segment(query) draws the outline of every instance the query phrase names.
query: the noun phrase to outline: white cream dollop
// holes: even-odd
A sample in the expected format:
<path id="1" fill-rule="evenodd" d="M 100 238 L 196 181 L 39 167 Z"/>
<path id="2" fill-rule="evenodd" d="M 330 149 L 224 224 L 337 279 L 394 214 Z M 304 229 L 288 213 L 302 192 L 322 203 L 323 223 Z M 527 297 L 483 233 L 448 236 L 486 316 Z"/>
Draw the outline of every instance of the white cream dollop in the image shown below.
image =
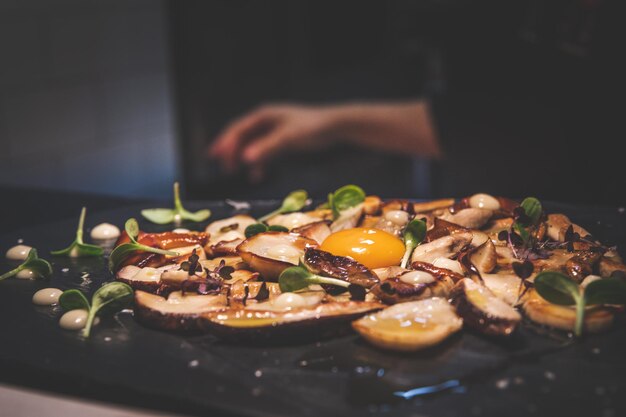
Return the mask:
<path id="1" fill-rule="evenodd" d="M 30 269 L 26 268 L 27 269 L 23 269 L 16 274 L 16 278 L 21 279 L 36 279 L 41 277 L 40 274 Z"/>
<path id="2" fill-rule="evenodd" d="M 59 289 L 55 288 L 45 288 L 38 291 L 33 295 L 32 300 L 33 304 L 45 306 L 53 305 L 58 304 L 59 298 L 63 291 Z"/>
<path id="3" fill-rule="evenodd" d="M 6 258 L 10 260 L 23 261 L 27 258 L 28 254 L 32 248 L 31 246 L 19 244 L 9 249 L 6 253 Z"/>
<path id="4" fill-rule="evenodd" d="M 101 223 L 93 228 L 90 233 L 91 238 L 95 240 L 102 240 L 117 239 L 120 235 L 120 229 L 116 226 L 112 224 L 108 223 Z"/>
<path id="5" fill-rule="evenodd" d="M 496 198 L 488 194 L 481 193 L 472 195 L 469 199 L 469 203 L 470 207 L 475 208 L 481 208 L 491 210 L 496 210 L 500 209 L 500 204 Z"/>
<path id="6" fill-rule="evenodd" d="M 60 327 L 67 330 L 79 330 L 85 327 L 88 315 L 88 311 L 83 309 L 78 309 L 65 312 L 60 319 L 59 322 Z"/>

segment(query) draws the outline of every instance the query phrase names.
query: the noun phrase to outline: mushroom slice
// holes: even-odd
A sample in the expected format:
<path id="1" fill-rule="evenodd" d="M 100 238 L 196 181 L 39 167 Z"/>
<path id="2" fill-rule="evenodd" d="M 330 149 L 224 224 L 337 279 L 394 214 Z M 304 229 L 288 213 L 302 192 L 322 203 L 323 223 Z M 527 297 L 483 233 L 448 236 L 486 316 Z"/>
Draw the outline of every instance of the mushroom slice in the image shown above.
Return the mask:
<path id="1" fill-rule="evenodd" d="M 583 228 L 577 225 L 572 223 L 570 219 L 564 214 L 549 214 L 546 221 L 547 225 L 547 236 L 554 241 L 563 242 L 565 241 L 565 236 L 567 229 L 571 226 L 573 227 L 573 231 L 584 237 L 590 234 Z"/>
<path id="2" fill-rule="evenodd" d="M 245 238 L 235 238 L 227 241 L 226 240 L 222 240 L 212 245 L 208 245 L 204 248 L 210 257 L 223 256 L 238 256 L 237 246 L 243 242 Z"/>
<path id="3" fill-rule="evenodd" d="M 521 287 L 521 280 L 517 275 L 510 273 L 485 274 L 481 274 L 484 285 L 488 288 L 499 298 L 508 304 L 514 306 L 518 303 Z"/>
<path id="4" fill-rule="evenodd" d="M 379 213 L 381 209 L 382 204 L 382 200 L 377 196 L 371 195 L 366 197 L 363 203 L 363 210 L 364 214 L 369 215 L 374 215 Z"/>
<path id="5" fill-rule="evenodd" d="M 451 293 L 451 303 L 455 306 L 457 313 L 463 318 L 464 322 L 467 326 L 487 335 L 506 336 L 512 334 L 518 324 L 521 320 L 521 315 L 512 307 L 499 298 L 485 286 L 478 284 L 470 279 L 466 278 L 458 282 Z"/>
<path id="6" fill-rule="evenodd" d="M 574 331 L 576 319 L 576 309 L 572 306 L 563 306 L 550 303 L 544 299 L 534 290 L 529 290 L 524 300 L 523 307 L 524 313 L 534 322 L 567 331 Z M 614 319 L 614 314 L 608 309 L 601 306 L 591 306 L 586 308 L 584 322 L 584 332 L 597 333 L 606 330 L 612 326 Z"/>
<path id="7" fill-rule="evenodd" d="M 566 261 L 565 268 L 566 273 L 577 282 L 579 283 L 587 276 L 593 274 L 594 265 L 599 261 L 602 256 L 602 252 L 592 251 L 581 251 Z"/>
<path id="8" fill-rule="evenodd" d="M 433 221 L 433 227 L 428 230 L 426 237 L 426 242 L 431 242 L 440 238 L 446 236 L 460 232 L 469 232 L 469 229 L 442 219 L 437 217 L 435 217 Z"/>
<path id="9" fill-rule="evenodd" d="M 396 304 L 377 313 L 368 315 L 352 323 L 353 328 L 370 343 L 380 348 L 401 351 L 415 351 L 427 348 L 438 344 L 454 333 L 461 329 L 463 321 L 456 314 L 453 307 L 443 298 L 436 297 L 423 300 Z"/>
<path id="10" fill-rule="evenodd" d="M 228 294 L 229 302 L 229 306 L 242 308 L 249 307 L 254 304 L 263 303 L 274 300 L 281 294 L 279 286 L 277 283 L 258 282 L 247 282 L 243 280 L 237 280 L 231 284 Z"/>
<path id="11" fill-rule="evenodd" d="M 365 314 L 383 308 L 381 304 L 375 302 L 361 301 L 336 302 L 320 303 L 316 305 L 308 305 L 298 297 L 306 298 L 298 293 L 285 293 L 273 300 L 274 306 L 281 303 L 295 306 L 290 308 L 272 309 L 263 309 L 262 303 L 255 304 L 253 309 L 231 309 L 226 311 L 206 313 L 202 317 L 205 329 L 219 337 L 226 339 L 281 343 L 322 338 L 342 333 L 349 329 L 349 323 Z M 296 308 L 297 303 L 302 306 Z"/>
<path id="12" fill-rule="evenodd" d="M 356 227 L 363 213 L 363 203 L 362 203 L 355 206 L 340 212 L 339 217 L 333 221 L 330 227 L 333 233 L 339 231 Z"/>
<path id="13" fill-rule="evenodd" d="M 231 241 L 238 238 L 245 239 L 244 231 L 248 226 L 257 222 L 255 219 L 247 215 L 237 215 L 232 217 L 215 221 L 209 224 L 206 229 L 206 233 L 210 235 L 208 240 L 209 245 L 213 245 L 221 241 Z"/>
<path id="14" fill-rule="evenodd" d="M 193 246 L 188 246 L 171 249 L 178 254 L 174 256 L 165 255 L 165 259 L 170 262 L 174 262 L 179 264 L 183 262 L 188 260 L 190 256 L 194 253 L 201 259 L 206 259 L 205 251 L 203 247 L 199 245 L 195 245 Z"/>
<path id="15" fill-rule="evenodd" d="M 333 255 L 328 252 L 313 248 L 306 248 L 304 255 L 304 262 L 310 271 L 316 274 L 340 279 L 366 288 L 370 288 L 379 282 L 378 277 L 368 268 L 356 261 L 348 257 L 338 256 Z"/>
<path id="16" fill-rule="evenodd" d="M 608 277 L 612 275 L 616 271 L 621 271 L 622 273 L 626 273 L 626 265 L 623 264 L 618 256 L 612 257 L 603 256 L 599 261 L 598 266 L 600 275 L 604 277 Z"/>
<path id="17" fill-rule="evenodd" d="M 264 232 L 253 236 L 240 244 L 237 248 L 238 252 L 242 258 L 253 270 L 258 272 L 267 280 L 276 280 L 282 271 L 288 267 L 298 264 L 306 248 L 315 248 L 319 245 L 313 240 L 306 238 L 294 233 L 280 232 Z"/>
<path id="18" fill-rule="evenodd" d="M 389 278 L 393 278 L 398 276 L 405 272 L 410 270 L 403 268 L 399 266 L 388 266 L 390 267 L 376 268 L 371 271 L 376 274 L 380 281 L 383 281 Z"/>
<path id="19" fill-rule="evenodd" d="M 441 217 L 445 220 L 470 229 L 479 229 L 485 225 L 493 217 L 493 211 L 488 209 L 478 208 L 465 208 L 453 214 L 451 213 L 445 213 Z"/>
<path id="20" fill-rule="evenodd" d="M 171 264 L 159 268 L 147 267 L 142 268 L 132 265 L 125 266 L 116 273 L 116 280 L 126 283 L 136 290 L 141 290 L 151 292 L 156 292 L 161 284 L 161 277 L 163 272 L 180 267 L 176 264 Z"/>
<path id="21" fill-rule="evenodd" d="M 413 209 L 415 213 L 422 213 L 431 211 L 450 207 L 454 205 L 455 199 L 439 199 L 425 202 L 417 202 L 413 203 Z"/>
<path id="22" fill-rule="evenodd" d="M 411 262 L 426 262 L 431 263 L 436 259 L 442 257 L 449 258 L 453 258 L 467 246 L 471 243 L 473 236 L 471 232 L 459 232 L 452 235 L 442 237 L 428 243 L 422 244 L 416 247 L 412 255 Z"/>
<path id="23" fill-rule="evenodd" d="M 331 234 L 331 230 L 328 221 L 324 220 L 312 223 L 311 223 L 291 230 L 293 233 L 297 233 L 302 236 L 313 240 L 320 244 Z"/>
<path id="24" fill-rule="evenodd" d="M 488 239 L 480 246 L 473 250 L 469 257 L 471 262 L 478 270 L 481 274 L 486 273 L 491 273 L 496 266 L 497 262 L 497 255 L 495 246 L 492 241 Z"/>
<path id="25" fill-rule="evenodd" d="M 247 266 L 243 260 L 240 256 L 224 256 L 222 257 L 218 257 L 211 259 L 200 260 L 200 264 L 205 268 L 211 270 L 215 270 L 220 264 L 223 259 L 225 266 L 231 266 L 236 270 L 241 269 L 245 269 Z"/>
<path id="26" fill-rule="evenodd" d="M 196 332 L 200 331 L 199 316 L 204 313 L 226 309 L 227 298 L 224 294 L 211 295 L 185 294 L 178 292 L 171 292 L 167 298 L 141 291 L 135 291 L 135 298 L 134 317 L 144 325 L 162 330 L 181 332 Z"/>
<path id="27" fill-rule="evenodd" d="M 290 230 L 313 223 L 323 220 L 319 217 L 313 216 L 300 212 L 292 212 L 294 213 L 282 214 L 274 216 L 267 221 L 267 224 L 271 226 L 282 226 Z"/>

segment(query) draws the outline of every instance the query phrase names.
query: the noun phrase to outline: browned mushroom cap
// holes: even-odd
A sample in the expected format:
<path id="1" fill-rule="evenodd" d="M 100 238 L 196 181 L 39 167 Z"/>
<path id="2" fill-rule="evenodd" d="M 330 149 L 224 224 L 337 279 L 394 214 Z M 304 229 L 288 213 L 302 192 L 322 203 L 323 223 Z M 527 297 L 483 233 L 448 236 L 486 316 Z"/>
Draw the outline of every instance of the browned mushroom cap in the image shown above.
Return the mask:
<path id="1" fill-rule="evenodd" d="M 359 285 L 366 288 L 370 288 L 379 282 L 378 277 L 370 269 L 356 261 L 348 257 L 336 256 L 322 250 L 311 248 L 306 248 L 304 256 L 304 262 L 310 271 L 319 275 L 341 279 L 353 284 Z"/>
<path id="2" fill-rule="evenodd" d="M 566 273 L 577 282 L 579 283 L 587 276 L 593 274 L 594 267 L 602 257 L 602 253 L 595 251 L 581 251 L 566 261 L 565 268 Z"/>
<path id="3" fill-rule="evenodd" d="M 292 232 L 313 240 L 320 244 L 331 234 L 330 223 L 331 222 L 324 220 L 312 223 L 293 229 Z"/>
<path id="4" fill-rule="evenodd" d="M 454 223 L 444 220 L 440 218 L 436 217 L 433 221 L 433 227 L 428 230 L 425 241 L 427 242 L 431 242 L 445 236 L 460 232 L 469 232 L 469 229 L 466 228 Z"/>
<path id="5" fill-rule="evenodd" d="M 204 248 L 206 252 L 210 257 L 227 256 L 237 256 L 238 254 L 237 249 L 238 245 L 242 243 L 244 239 L 242 238 L 237 238 L 230 240 L 226 241 L 222 240 L 214 244 L 207 244 Z"/>
<path id="6" fill-rule="evenodd" d="M 223 339 L 254 342 L 285 343 L 329 337 L 349 331 L 351 321 L 365 314 L 383 308 L 381 304 L 374 302 L 356 301 L 332 302 L 297 308 L 287 309 L 282 311 L 262 310 L 261 303 L 255 305 L 255 309 L 231 309 L 223 312 L 207 313 L 202 316 L 203 327 L 209 332 Z"/>
<path id="7" fill-rule="evenodd" d="M 504 336 L 512 334 L 518 324 L 522 320 L 520 314 L 508 304 L 497 297 L 486 287 L 466 278 L 458 282 L 451 293 L 451 302 L 455 307 L 457 312 L 463 319 L 466 325 L 482 333 L 489 335 L 493 335 Z"/>
<path id="8" fill-rule="evenodd" d="M 134 316 L 140 323 L 156 329 L 187 333 L 200 331 L 199 316 L 204 313 L 226 309 L 227 300 L 225 294 L 209 295 L 188 294 L 183 295 L 179 292 L 173 292 L 167 298 L 141 291 L 135 291 L 135 299 Z"/>
<path id="9" fill-rule="evenodd" d="M 305 249 L 310 247 L 315 248 L 318 246 L 317 242 L 294 233 L 280 232 L 264 232 L 253 236 L 240 244 L 237 249 L 239 254 L 252 270 L 258 272 L 267 280 L 276 280 L 282 271 L 288 267 L 293 266 L 298 264 L 300 259 L 304 254 Z"/>
<path id="10" fill-rule="evenodd" d="M 451 335 L 460 330 L 463 322 L 456 314 L 453 307 L 444 299 L 436 297 L 422 300 L 397 304 L 376 313 L 368 315 L 356 321 L 352 325 L 355 330 L 370 343 L 380 348 L 398 351 L 415 351 L 433 346 L 441 342 Z"/>

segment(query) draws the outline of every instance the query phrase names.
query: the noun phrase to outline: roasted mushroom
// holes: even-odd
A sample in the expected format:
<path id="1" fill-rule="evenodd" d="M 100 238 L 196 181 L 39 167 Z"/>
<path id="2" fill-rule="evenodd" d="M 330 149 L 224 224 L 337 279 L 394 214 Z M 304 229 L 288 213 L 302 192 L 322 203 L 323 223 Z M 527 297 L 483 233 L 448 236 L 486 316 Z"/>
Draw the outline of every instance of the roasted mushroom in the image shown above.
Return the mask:
<path id="1" fill-rule="evenodd" d="M 306 248 L 304 255 L 304 262 L 309 270 L 316 274 L 344 280 L 352 284 L 359 285 L 366 288 L 370 288 L 379 282 L 378 277 L 368 268 L 356 261 L 350 258 L 341 256 L 336 256 L 324 251 L 313 248 Z"/>
<path id="2" fill-rule="evenodd" d="M 215 221 L 209 224 L 206 229 L 206 233 L 210 235 L 208 240 L 209 245 L 214 245 L 222 241 L 231 241 L 235 239 L 245 239 L 244 231 L 248 226 L 257 222 L 257 220 L 247 215 L 237 215 L 232 217 Z"/>
<path id="3" fill-rule="evenodd" d="M 274 216 L 267 221 L 268 225 L 282 226 L 290 230 L 321 221 L 323 220 L 319 217 L 312 216 L 304 213 L 298 212 L 293 212 L 295 213 L 282 214 Z"/>
<path id="4" fill-rule="evenodd" d="M 463 318 L 465 325 L 487 335 L 506 336 L 512 334 L 518 324 L 522 320 L 520 314 L 512 307 L 499 298 L 485 286 L 478 284 L 470 279 L 466 278 L 458 282 L 451 292 L 451 303 L 455 306 L 457 314 Z"/>
<path id="5" fill-rule="evenodd" d="M 453 307 L 444 299 L 436 297 L 423 300 L 397 304 L 374 314 L 368 315 L 356 321 L 352 325 L 355 330 L 370 343 L 380 348 L 401 351 L 416 351 L 433 346 L 441 342 L 454 333 L 461 329 L 463 321 L 456 314 Z"/>
<path id="6" fill-rule="evenodd" d="M 453 214 L 451 213 L 444 213 L 441 218 L 449 222 L 454 223 L 466 228 L 475 229 L 479 229 L 485 225 L 493 217 L 493 211 L 485 208 L 465 208 Z"/>
<path id="7" fill-rule="evenodd" d="M 312 223 L 293 229 L 292 228 L 292 232 L 313 240 L 320 244 L 331 234 L 330 223 L 331 222 L 323 220 L 316 222 Z"/>
<path id="8" fill-rule="evenodd" d="M 126 283 L 136 290 L 141 290 L 151 292 L 156 292 L 161 284 L 161 277 L 164 272 L 173 269 L 178 269 L 180 265 L 174 264 L 170 264 L 165 266 L 157 268 L 149 267 L 138 267 L 134 265 L 128 265 L 120 269 L 116 274 L 116 280 Z"/>
<path id="9" fill-rule="evenodd" d="M 435 259 L 443 257 L 446 258 L 452 258 L 459 254 L 461 251 L 471 243 L 473 237 L 471 232 L 460 232 L 447 236 L 445 236 L 427 243 L 417 246 L 413 252 L 411 260 L 413 262 L 425 262 L 432 263 Z"/>

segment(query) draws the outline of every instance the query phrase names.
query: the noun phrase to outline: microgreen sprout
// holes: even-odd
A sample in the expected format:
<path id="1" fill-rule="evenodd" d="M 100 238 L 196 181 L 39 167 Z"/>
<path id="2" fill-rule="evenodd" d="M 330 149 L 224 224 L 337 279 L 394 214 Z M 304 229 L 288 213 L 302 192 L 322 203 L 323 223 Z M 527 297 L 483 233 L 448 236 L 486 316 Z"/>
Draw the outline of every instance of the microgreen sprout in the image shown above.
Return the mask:
<path id="1" fill-rule="evenodd" d="M 277 209 L 259 218 L 258 220 L 260 223 L 265 221 L 277 215 L 298 211 L 305 207 L 308 203 L 308 193 L 304 190 L 296 190 L 288 194 L 284 199 L 280 207 Z"/>
<path id="2" fill-rule="evenodd" d="M 257 234 L 269 231 L 286 232 L 290 231 L 286 227 L 278 225 L 267 226 L 266 224 L 262 223 L 255 223 L 247 226 L 244 232 L 246 238 L 249 238 Z"/>
<path id="3" fill-rule="evenodd" d="M 279 287 L 282 292 L 295 292 L 306 288 L 310 285 L 317 284 L 326 284 L 348 288 L 351 284 L 346 281 L 334 278 L 324 277 L 311 273 L 308 269 L 302 266 L 293 266 L 285 269 L 279 276 Z"/>
<path id="4" fill-rule="evenodd" d="M 125 226 L 125 230 L 131 242 L 121 244 L 113 249 L 109 258 L 109 268 L 112 272 L 116 271 L 123 261 L 132 253 L 139 251 L 148 252 L 170 256 L 179 256 L 177 252 L 154 248 L 140 243 L 136 240 L 139 233 L 139 227 L 136 219 L 132 218 L 126 221 Z"/>
<path id="5" fill-rule="evenodd" d="M 83 257 L 94 256 L 101 256 L 103 253 L 103 248 L 99 246 L 84 243 L 83 238 L 83 231 L 86 212 L 86 207 L 83 206 L 79 219 L 75 240 L 65 249 L 55 251 L 51 251 L 51 254 L 55 256 Z"/>
<path id="6" fill-rule="evenodd" d="M 184 220 L 188 220 L 194 222 L 202 222 L 208 219 L 211 214 L 210 210 L 206 209 L 195 212 L 186 211 L 183 206 L 180 197 L 179 183 L 175 182 L 173 187 L 174 193 L 174 209 L 161 208 L 145 209 L 141 211 L 143 217 L 152 222 L 157 224 L 180 223 Z"/>
<path id="7" fill-rule="evenodd" d="M 411 255 L 415 248 L 422 242 L 426 235 L 426 231 L 427 227 L 426 222 L 422 219 L 413 219 L 406 227 L 403 235 L 405 246 L 405 252 L 401 262 L 401 267 L 406 268 Z"/>
<path id="8" fill-rule="evenodd" d="M 0 281 L 12 277 L 16 275 L 21 271 L 27 269 L 33 271 L 36 277 L 47 278 L 52 275 L 52 268 L 49 262 L 45 260 L 38 257 L 37 251 L 35 248 L 31 248 L 24 262 L 12 270 L 0 276 Z"/>
<path id="9" fill-rule="evenodd" d="M 335 220 L 340 217 L 341 212 L 345 211 L 364 202 L 366 195 L 361 187 L 354 185 L 346 185 L 336 190 L 335 192 L 328 195 L 328 207 L 333 211 L 333 217 Z"/>

